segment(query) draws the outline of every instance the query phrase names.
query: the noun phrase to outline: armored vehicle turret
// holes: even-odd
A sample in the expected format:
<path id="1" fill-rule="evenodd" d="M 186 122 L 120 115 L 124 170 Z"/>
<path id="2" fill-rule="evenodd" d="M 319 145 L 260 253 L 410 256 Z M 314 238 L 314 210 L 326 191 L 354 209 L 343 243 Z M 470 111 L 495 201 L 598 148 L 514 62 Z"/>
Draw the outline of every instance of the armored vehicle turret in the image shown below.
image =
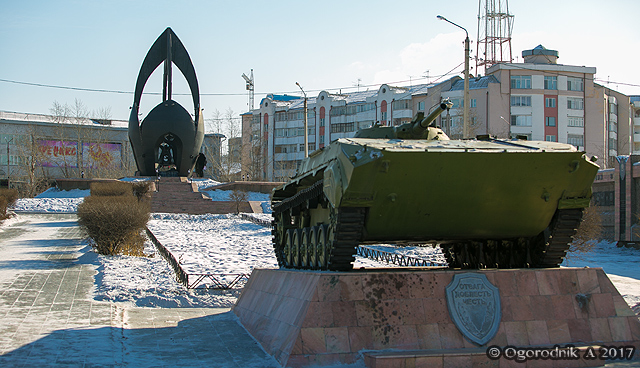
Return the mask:
<path id="1" fill-rule="evenodd" d="M 411 122 L 396 127 L 376 126 L 361 130 L 352 138 L 341 138 L 303 160 L 294 177 L 273 191 L 273 245 L 280 267 L 345 271 L 351 269 L 359 244 L 397 243 L 439 244 L 450 266 L 456 268 L 492 268 L 559 267 L 591 198 L 591 186 L 599 167 L 573 146 L 563 143 L 480 137 L 474 139 L 452 140 L 434 123 L 438 115 L 452 107 L 450 101 L 444 101 L 428 116 L 418 113 Z"/>

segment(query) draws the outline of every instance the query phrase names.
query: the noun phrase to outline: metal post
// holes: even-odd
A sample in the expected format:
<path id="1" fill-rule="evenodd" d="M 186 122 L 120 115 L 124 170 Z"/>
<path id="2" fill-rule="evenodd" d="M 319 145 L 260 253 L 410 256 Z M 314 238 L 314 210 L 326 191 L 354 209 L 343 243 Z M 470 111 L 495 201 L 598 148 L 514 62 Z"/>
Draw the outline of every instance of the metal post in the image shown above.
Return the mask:
<path id="1" fill-rule="evenodd" d="M 301 90 L 304 96 L 304 149 L 304 157 L 307 158 L 308 156 L 308 130 L 307 109 L 307 96 L 305 92 L 301 86 L 297 81 L 296 84 Z"/>
<path id="2" fill-rule="evenodd" d="M 10 166 L 10 161 L 9 154 L 10 156 L 9 143 L 11 143 L 12 142 L 14 138 L 12 136 L 11 140 L 8 140 L 5 136 L 6 145 L 7 145 L 6 149 L 7 153 L 7 187 L 9 187 Z"/>
<path id="3" fill-rule="evenodd" d="M 463 103 L 463 138 L 467 138 L 469 129 L 469 107 L 470 103 L 469 90 L 469 64 L 470 42 L 467 30 L 459 25 L 450 21 L 444 17 L 438 14 L 437 18 L 441 20 L 445 21 L 465 31 L 466 36 L 465 41 L 465 61 L 464 80 Z"/>
<path id="4" fill-rule="evenodd" d="M 465 73 L 463 98 L 464 102 L 463 111 L 463 139 L 469 137 L 469 110 L 470 106 L 469 85 L 469 61 L 470 45 L 470 41 L 467 33 L 465 40 Z"/>

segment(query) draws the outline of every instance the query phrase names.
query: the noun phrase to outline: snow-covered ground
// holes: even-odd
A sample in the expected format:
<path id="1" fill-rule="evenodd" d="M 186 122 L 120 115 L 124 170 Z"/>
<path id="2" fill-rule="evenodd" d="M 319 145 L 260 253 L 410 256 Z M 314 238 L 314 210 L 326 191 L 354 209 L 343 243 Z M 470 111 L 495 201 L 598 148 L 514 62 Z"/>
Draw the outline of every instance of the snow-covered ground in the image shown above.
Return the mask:
<path id="1" fill-rule="evenodd" d="M 201 215 L 153 214 L 148 226 L 161 243 L 170 250 L 187 273 L 234 274 L 249 274 L 254 267 L 267 268 L 278 266 L 271 248 L 271 233 L 268 229 L 241 219 L 234 215 Z M 126 256 L 108 257 L 91 254 L 92 262 L 99 264 L 99 273 L 96 278 L 96 298 L 145 306 L 171 307 L 176 306 L 211 307 L 231 307 L 238 296 L 239 291 L 188 290 L 176 281 L 173 271 L 148 242 L 146 252 L 150 257 L 130 257 Z M 636 312 L 640 313 L 640 250 L 619 247 L 607 242 L 599 242 L 591 253 L 583 254 L 570 253 L 563 266 L 578 267 L 602 267 L 628 303 Z M 90 191 L 60 191 L 50 189 L 34 199 L 19 199 L 14 208 L 16 211 L 58 213 L 76 212 L 77 206 Z M 437 262 L 443 260 L 439 248 L 423 247 L 406 247 L 400 248 L 380 245 L 378 249 L 406 254 L 414 257 L 430 259 Z M 354 267 L 389 267 L 389 265 L 357 257 Z M 268 201 L 268 196 L 253 192 L 249 197 L 261 201 Z M 5 221 L 0 228 L 0 234 L 15 222 L 16 218 Z M 224 193 L 209 194 L 214 200 L 227 200 Z M 201 188 L 217 184 L 202 180 Z M 269 219 L 270 215 L 260 213 L 259 218 Z"/>

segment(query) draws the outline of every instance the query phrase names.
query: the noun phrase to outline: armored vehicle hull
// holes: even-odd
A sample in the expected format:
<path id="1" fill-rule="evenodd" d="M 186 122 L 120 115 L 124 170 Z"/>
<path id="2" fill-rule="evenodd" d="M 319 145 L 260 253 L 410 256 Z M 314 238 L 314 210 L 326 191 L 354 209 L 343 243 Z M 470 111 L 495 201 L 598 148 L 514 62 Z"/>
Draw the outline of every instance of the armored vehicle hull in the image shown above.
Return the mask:
<path id="1" fill-rule="evenodd" d="M 321 151 L 316 151 L 300 165 L 296 177 L 274 190 L 273 199 L 274 249 L 281 267 L 351 270 L 357 245 L 367 243 L 439 243 L 450 266 L 458 268 L 558 267 L 581 220 L 583 209 L 589 206 L 592 183 L 599 167 L 571 145 L 549 142 L 492 139 L 478 140 L 448 140 L 445 135 L 445 140 L 381 138 L 353 138 L 339 139 Z"/>

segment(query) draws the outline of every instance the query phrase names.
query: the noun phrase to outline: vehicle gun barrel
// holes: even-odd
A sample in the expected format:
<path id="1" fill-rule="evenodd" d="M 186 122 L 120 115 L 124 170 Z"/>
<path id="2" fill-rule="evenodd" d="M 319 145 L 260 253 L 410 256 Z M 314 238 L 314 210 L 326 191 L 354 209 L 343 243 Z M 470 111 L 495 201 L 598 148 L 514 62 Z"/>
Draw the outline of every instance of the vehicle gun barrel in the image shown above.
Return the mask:
<path id="1" fill-rule="evenodd" d="M 449 99 L 445 99 L 440 103 L 438 107 L 427 116 L 421 119 L 421 116 L 417 115 L 414 119 L 413 124 L 413 132 L 418 135 L 425 131 L 436 119 L 440 114 L 446 110 L 448 110 L 454 105 Z"/>

